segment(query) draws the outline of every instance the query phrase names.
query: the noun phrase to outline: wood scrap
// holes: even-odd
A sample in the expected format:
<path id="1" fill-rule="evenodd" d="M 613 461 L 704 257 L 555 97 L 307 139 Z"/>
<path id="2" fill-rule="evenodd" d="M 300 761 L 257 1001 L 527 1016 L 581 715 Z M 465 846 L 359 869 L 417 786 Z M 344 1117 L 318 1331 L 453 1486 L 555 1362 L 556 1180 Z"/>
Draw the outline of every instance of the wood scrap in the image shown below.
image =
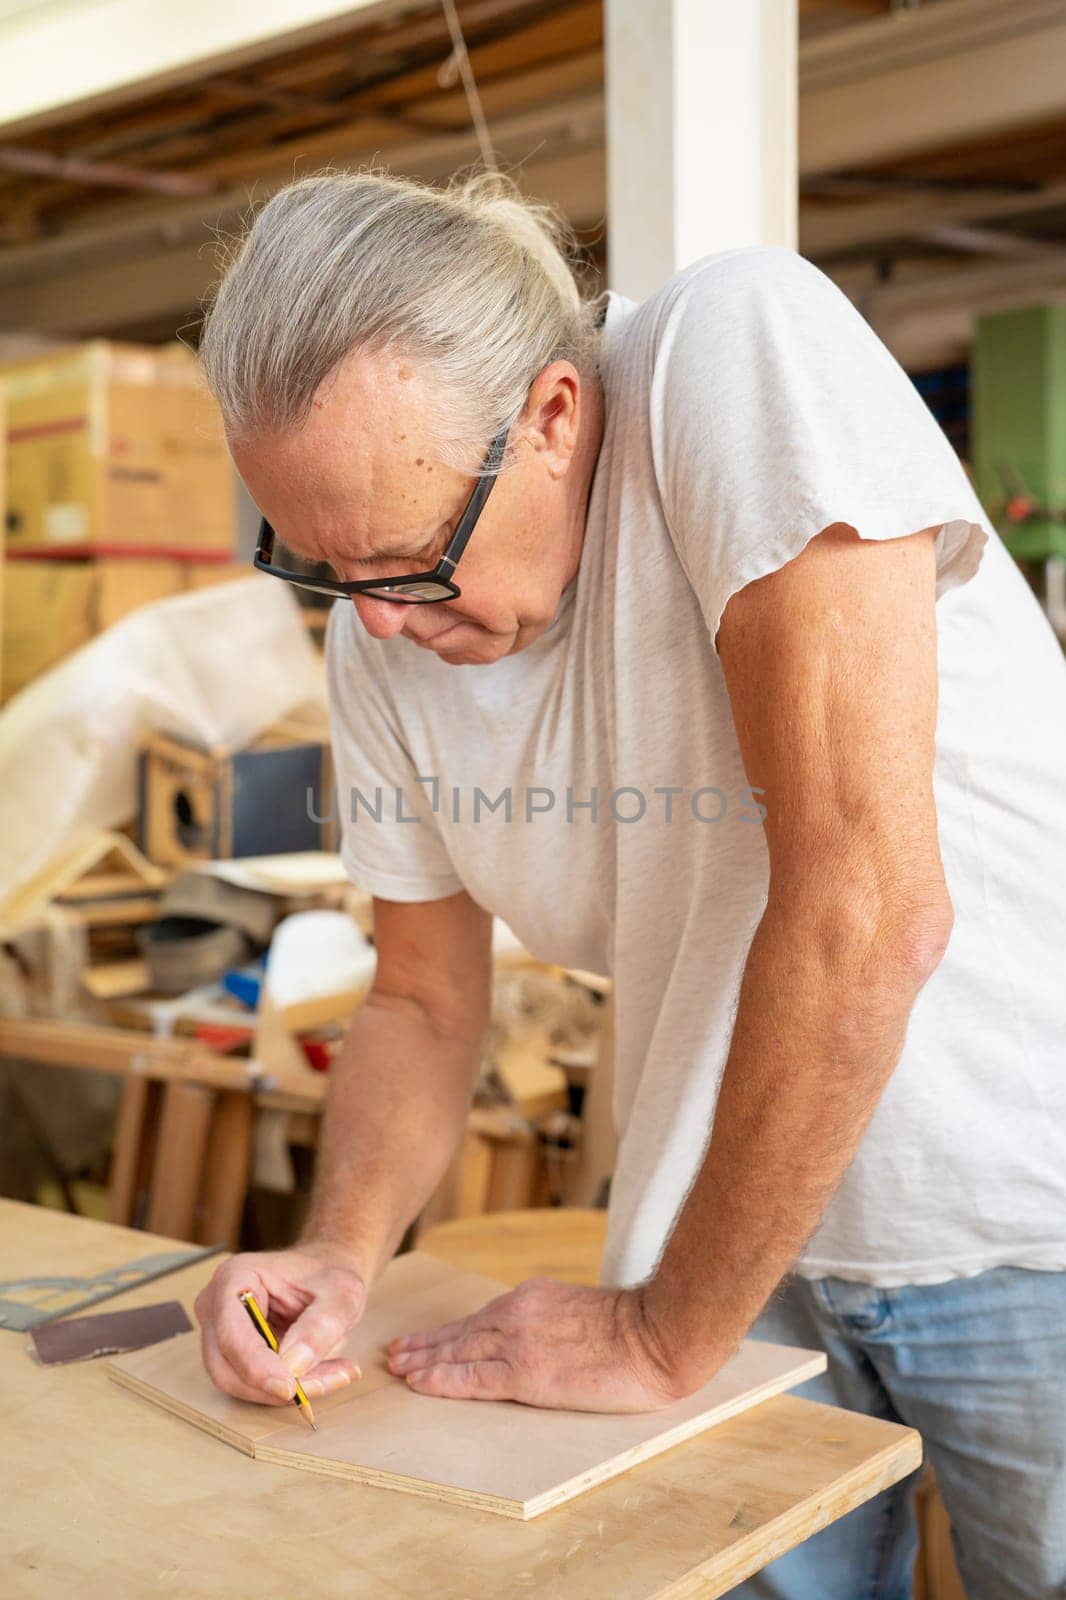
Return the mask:
<path id="1" fill-rule="evenodd" d="M 103 830 L 96 830 L 79 835 L 3 903 L 1 933 L 6 939 L 39 921 L 49 904 L 58 903 L 64 907 L 64 919 L 77 922 L 137 920 L 146 905 L 146 916 L 155 916 L 155 898 L 169 880 L 169 874 L 151 863 L 124 834 Z M 93 918 L 94 907 L 100 914 Z"/>
<path id="2" fill-rule="evenodd" d="M 551 1047 L 546 1034 L 541 1030 L 531 1030 L 508 1039 L 496 1052 L 494 1066 L 509 1102 L 525 1119 L 533 1122 L 553 1111 L 566 1109 L 568 1104 L 568 1087 L 565 1071 L 550 1060 Z"/>
<path id="3" fill-rule="evenodd" d="M 149 976 L 147 964 L 143 959 L 131 957 L 123 960 L 91 966 L 81 974 L 81 983 L 96 999 L 107 1000 L 143 993 L 149 986 Z"/>

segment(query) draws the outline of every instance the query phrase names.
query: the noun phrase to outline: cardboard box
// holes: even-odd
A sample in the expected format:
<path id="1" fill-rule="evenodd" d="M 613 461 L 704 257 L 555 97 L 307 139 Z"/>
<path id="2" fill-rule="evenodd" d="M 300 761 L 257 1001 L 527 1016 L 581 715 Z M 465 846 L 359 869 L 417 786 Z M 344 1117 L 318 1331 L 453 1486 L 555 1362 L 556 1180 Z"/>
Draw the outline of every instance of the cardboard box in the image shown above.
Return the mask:
<path id="1" fill-rule="evenodd" d="M 2 664 L 0 679 L 5 700 L 31 680 L 137 607 L 184 589 L 184 562 L 149 558 L 109 558 L 96 561 L 18 559 L 7 561 L 3 599 Z"/>
<path id="2" fill-rule="evenodd" d="M 237 562 L 233 561 L 189 561 L 182 563 L 183 587 L 190 590 L 208 587 L 227 582 L 246 579 L 256 575 L 256 570 L 250 561 Z"/>
<path id="3" fill-rule="evenodd" d="M 139 554 L 176 556 L 233 551 L 236 520 L 235 475 L 225 447 L 217 406 L 204 388 L 193 356 L 179 346 L 157 348 L 96 341 L 9 367 L 0 376 L 7 399 L 7 539 L 11 549 L 84 556 Z"/>
<path id="4" fill-rule="evenodd" d="M 214 400 L 204 385 L 196 360 L 182 345 L 166 346 L 157 356 L 160 443 L 163 465 L 163 520 L 180 547 L 193 555 L 202 552 L 222 552 L 233 556 L 237 534 L 236 473 L 226 448 L 220 413 Z M 188 530 L 188 539 L 182 537 L 182 530 Z"/>
<path id="5" fill-rule="evenodd" d="M 148 557 L 110 557 L 93 560 L 53 560 L 20 554 L 5 565 L 14 576 L 3 595 L 0 630 L 3 663 L 0 667 L 0 697 L 6 699 L 29 681 L 137 607 L 170 595 L 248 577 L 253 570 L 249 564 L 225 560 L 193 561 Z"/>

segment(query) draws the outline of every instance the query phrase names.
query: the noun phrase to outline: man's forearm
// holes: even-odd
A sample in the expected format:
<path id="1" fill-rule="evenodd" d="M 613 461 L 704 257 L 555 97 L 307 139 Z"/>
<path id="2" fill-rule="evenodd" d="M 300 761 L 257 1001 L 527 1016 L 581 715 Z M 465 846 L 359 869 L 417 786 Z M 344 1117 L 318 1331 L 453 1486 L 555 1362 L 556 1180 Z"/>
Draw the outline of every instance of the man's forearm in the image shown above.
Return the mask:
<path id="1" fill-rule="evenodd" d="M 332 1066 L 328 1098 L 319 1144 L 315 1187 L 304 1240 L 336 1244 L 351 1253 L 367 1281 L 372 1282 L 397 1249 L 405 1229 L 425 1204 L 445 1171 L 464 1128 L 476 1078 L 479 1050 L 477 1039 L 438 1031 L 420 1006 L 370 997 L 355 1017 L 340 1054 Z"/>
<path id="2" fill-rule="evenodd" d="M 686 1386 L 698 1387 L 730 1355 L 814 1231 L 858 1144 L 900 1053 L 913 1000 L 939 958 L 940 936 L 931 919 L 910 922 L 879 940 L 849 939 L 846 927 L 819 938 L 817 917 L 788 915 L 769 908 L 753 940 L 742 985 L 734 1033 L 705 1157 L 653 1277 L 641 1289 L 645 1311 L 666 1358 Z"/>

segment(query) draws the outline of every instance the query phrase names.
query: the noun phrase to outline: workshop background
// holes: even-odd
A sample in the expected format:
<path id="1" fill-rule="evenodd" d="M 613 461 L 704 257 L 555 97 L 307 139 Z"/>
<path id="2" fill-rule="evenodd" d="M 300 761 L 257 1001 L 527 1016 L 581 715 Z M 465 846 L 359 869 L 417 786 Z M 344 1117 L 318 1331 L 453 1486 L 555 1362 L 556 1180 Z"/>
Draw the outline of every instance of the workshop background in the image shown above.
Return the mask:
<path id="1" fill-rule="evenodd" d="M 369 162 L 432 181 L 471 165 L 496 164 L 570 220 L 590 282 L 638 298 L 708 251 L 757 242 L 794 244 L 842 287 L 901 361 L 961 457 L 1061 639 L 1066 639 L 1066 3 L 1054 0 L 765 0 L 713 8 L 697 0 L 310 0 L 172 8 L 154 0 L 0 0 L 0 505 L 3 509 L 0 783 L 0 1194 L 197 1243 L 261 1248 L 289 1241 L 301 1225 L 329 1062 L 374 973 L 368 898 L 346 884 L 337 856 L 321 663 L 325 603 L 250 572 L 257 513 L 236 478 L 194 358 L 200 321 L 226 242 L 254 207 L 296 175 Z M 608 982 L 538 963 L 499 925 L 493 1024 L 463 1148 L 407 1242 L 505 1213 L 565 1210 L 584 1241 L 600 1240 L 611 1169 Z M 942 1509 L 928 1486 L 920 1579 L 925 1596 L 958 1595 Z"/>

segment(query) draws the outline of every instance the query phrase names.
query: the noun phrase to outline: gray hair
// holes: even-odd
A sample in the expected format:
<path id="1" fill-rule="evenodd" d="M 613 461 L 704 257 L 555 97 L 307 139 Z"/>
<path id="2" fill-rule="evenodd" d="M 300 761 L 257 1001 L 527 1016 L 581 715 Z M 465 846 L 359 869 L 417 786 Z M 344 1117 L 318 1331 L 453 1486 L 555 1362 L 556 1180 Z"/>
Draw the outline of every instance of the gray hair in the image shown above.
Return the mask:
<path id="1" fill-rule="evenodd" d="M 475 470 L 491 438 L 521 415 L 532 379 L 553 359 L 568 359 L 586 376 L 596 371 L 596 301 L 583 297 L 573 235 L 551 207 L 526 199 L 510 179 L 494 173 L 459 176 L 443 189 L 369 169 L 314 175 L 282 188 L 262 208 L 225 270 L 206 321 L 200 349 L 204 371 L 232 437 L 245 437 L 297 428 L 305 421 L 318 388 L 350 352 L 394 349 L 423 366 L 435 381 L 440 398 L 429 448 L 463 470 Z"/>

